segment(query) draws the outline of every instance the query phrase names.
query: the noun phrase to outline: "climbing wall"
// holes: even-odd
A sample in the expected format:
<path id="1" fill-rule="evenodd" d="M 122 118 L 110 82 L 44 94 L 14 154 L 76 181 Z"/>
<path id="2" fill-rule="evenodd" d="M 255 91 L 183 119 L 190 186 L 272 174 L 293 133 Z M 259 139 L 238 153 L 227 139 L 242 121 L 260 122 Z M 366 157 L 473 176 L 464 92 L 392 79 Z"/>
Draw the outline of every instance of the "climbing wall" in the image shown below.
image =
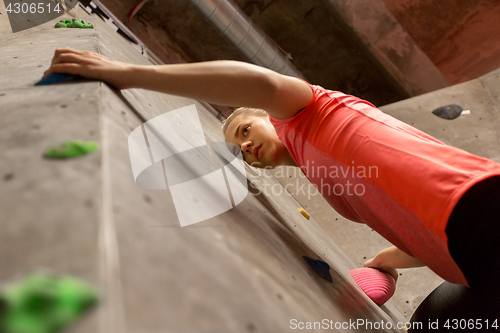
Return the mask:
<path id="1" fill-rule="evenodd" d="M 498 143 L 500 139 L 500 134 L 498 130 L 500 126 L 500 68 L 477 79 L 389 105 L 380 108 L 385 112 L 435 137 L 445 143 L 465 150 L 471 153 L 500 162 L 500 147 Z M 444 119 L 435 115 L 433 111 L 446 105 L 457 105 L 464 110 L 459 116 L 453 119 Z"/>
<path id="2" fill-rule="evenodd" d="M 0 281 L 8 281 L 24 275 L 38 266 L 81 277 L 98 285 L 105 294 L 98 307 L 80 322 L 75 332 L 290 332 L 292 322 L 319 322 L 325 320 L 344 325 L 343 332 L 404 332 L 400 329 L 351 328 L 343 324 L 358 320 L 375 323 L 406 321 L 390 302 L 379 308 L 357 287 L 348 272 L 356 266 L 325 234 L 313 217 L 308 220 L 297 211 L 301 204 L 287 194 L 265 195 L 262 186 L 282 186 L 272 177 L 262 177 L 250 168 L 246 169 L 250 192 L 242 203 L 227 212 L 199 223 L 181 229 L 170 190 L 143 190 L 134 182 L 127 144 L 129 135 L 134 129 L 152 118 L 188 105 L 195 104 L 207 142 L 221 141 L 220 124 L 210 106 L 198 101 L 142 90 L 116 91 L 102 82 L 84 81 L 53 85 L 34 86 L 50 63 L 54 50 L 59 46 L 97 52 L 118 60 L 140 64 L 149 64 L 130 44 L 95 17 L 88 17 L 95 29 L 54 29 L 52 22 L 5 37 L 0 46 L 0 125 L 1 177 L 0 204 L 2 231 L 0 235 Z M 78 158 L 63 160 L 51 160 L 41 157 L 45 150 L 55 144 L 71 139 L 90 140 L 101 143 L 98 151 Z M 331 266 L 332 282 L 325 280 L 305 262 L 303 256 L 324 260 Z M 323 331 L 317 326 L 309 331 Z"/>

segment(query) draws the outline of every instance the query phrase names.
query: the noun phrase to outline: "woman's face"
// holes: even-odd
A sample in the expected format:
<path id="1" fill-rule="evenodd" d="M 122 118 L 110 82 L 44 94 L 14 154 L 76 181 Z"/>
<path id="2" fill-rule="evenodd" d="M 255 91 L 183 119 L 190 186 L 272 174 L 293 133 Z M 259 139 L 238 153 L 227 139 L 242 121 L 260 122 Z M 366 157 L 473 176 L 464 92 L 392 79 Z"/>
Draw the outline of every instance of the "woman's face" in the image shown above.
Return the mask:
<path id="1" fill-rule="evenodd" d="M 249 164 L 257 168 L 274 167 L 284 164 L 286 159 L 289 154 L 284 144 L 280 141 L 276 132 L 268 117 L 250 116 L 242 115 L 235 118 L 228 126 L 225 136 L 225 141 L 237 144 L 242 149 L 244 160 Z"/>

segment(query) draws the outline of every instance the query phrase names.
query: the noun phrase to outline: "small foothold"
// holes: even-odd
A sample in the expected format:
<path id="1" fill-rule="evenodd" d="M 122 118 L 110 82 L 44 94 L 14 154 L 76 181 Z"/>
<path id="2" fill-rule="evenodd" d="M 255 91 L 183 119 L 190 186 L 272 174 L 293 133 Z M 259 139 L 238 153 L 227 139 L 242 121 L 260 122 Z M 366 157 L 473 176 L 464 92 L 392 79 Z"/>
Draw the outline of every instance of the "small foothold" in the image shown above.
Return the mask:
<path id="1" fill-rule="evenodd" d="M 315 260 L 306 256 L 302 256 L 310 266 L 316 271 L 325 279 L 331 283 L 333 282 L 333 280 L 329 270 L 330 270 L 330 266 L 327 263 L 320 260 Z"/>
<path id="2" fill-rule="evenodd" d="M 50 148 L 44 153 L 44 158 L 55 159 L 64 159 L 77 157 L 91 153 L 100 148 L 100 143 L 93 141 L 74 140 L 70 140 L 61 143 Z"/>
<path id="3" fill-rule="evenodd" d="M 463 109 L 461 106 L 454 104 L 449 104 L 451 105 L 446 105 L 438 108 L 432 111 L 432 113 L 444 119 L 452 120 L 453 119 L 457 118 L 462 113 Z"/>
<path id="4" fill-rule="evenodd" d="M 309 220 L 310 218 L 310 216 L 303 208 L 299 207 L 301 208 L 297 208 L 297 209 L 305 218 Z"/>
<path id="5" fill-rule="evenodd" d="M 84 79 L 84 77 L 77 75 L 70 74 L 64 73 L 52 73 L 46 77 L 35 83 L 35 86 L 44 85 L 54 84 L 66 82 L 76 81 Z"/>
<path id="6" fill-rule="evenodd" d="M 364 267 L 366 268 L 362 268 L 354 269 L 349 272 L 354 280 L 370 299 L 380 306 L 389 300 L 394 294 L 396 286 L 396 282 L 393 276 L 386 272 L 377 269 Z"/>

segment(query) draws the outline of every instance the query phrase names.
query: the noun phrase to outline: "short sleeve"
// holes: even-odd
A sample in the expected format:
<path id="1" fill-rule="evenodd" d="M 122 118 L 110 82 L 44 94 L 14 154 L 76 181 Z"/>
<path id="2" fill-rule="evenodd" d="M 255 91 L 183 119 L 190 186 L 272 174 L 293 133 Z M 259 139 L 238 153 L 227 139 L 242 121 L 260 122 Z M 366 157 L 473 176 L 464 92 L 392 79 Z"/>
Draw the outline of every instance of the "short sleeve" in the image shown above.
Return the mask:
<path id="1" fill-rule="evenodd" d="M 311 89 L 313 93 L 313 97 L 309 105 L 304 108 L 300 110 L 293 116 L 289 118 L 285 119 L 278 119 L 271 116 L 269 116 L 271 122 L 275 127 L 280 125 L 289 123 L 294 121 L 298 118 L 300 118 L 303 114 L 307 113 L 315 103 L 317 99 L 319 92 L 318 86 L 315 86 L 310 84 L 306 81 L 302 80 L 304 82 L 308 84 L 308 85 Z"/>

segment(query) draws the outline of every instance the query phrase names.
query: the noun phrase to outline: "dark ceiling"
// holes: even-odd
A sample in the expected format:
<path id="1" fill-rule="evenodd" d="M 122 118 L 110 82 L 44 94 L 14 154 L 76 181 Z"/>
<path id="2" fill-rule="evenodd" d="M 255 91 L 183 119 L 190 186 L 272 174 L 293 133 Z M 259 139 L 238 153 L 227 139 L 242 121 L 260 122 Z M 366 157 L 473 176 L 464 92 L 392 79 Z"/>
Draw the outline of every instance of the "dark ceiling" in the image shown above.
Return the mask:
<path id="1" fill-rule="evenodd" d="M 393 80 L 366 49 L 361 45 L 348 27 L 344 25 L 328 2 L 323 0 L 294 1 L 276 0 L 235 0 L 241 9 L 292 58 L 292 62 L 312 84 L 317 84 L 333 90 L 338 90 L 366 99 L 378 106 L 384 105 L 409 97 Z M 189 0 L 155 0 L 147 2 L 134 17 L 129 27 L 164 63 L 185 61 L 190 62 L 222 59 L 245 60 L 244 56 L 211 25 Z M 131 8 L 136 4 L 136 0 L 104 0 L 101 2 L 125 23 Z"/>

